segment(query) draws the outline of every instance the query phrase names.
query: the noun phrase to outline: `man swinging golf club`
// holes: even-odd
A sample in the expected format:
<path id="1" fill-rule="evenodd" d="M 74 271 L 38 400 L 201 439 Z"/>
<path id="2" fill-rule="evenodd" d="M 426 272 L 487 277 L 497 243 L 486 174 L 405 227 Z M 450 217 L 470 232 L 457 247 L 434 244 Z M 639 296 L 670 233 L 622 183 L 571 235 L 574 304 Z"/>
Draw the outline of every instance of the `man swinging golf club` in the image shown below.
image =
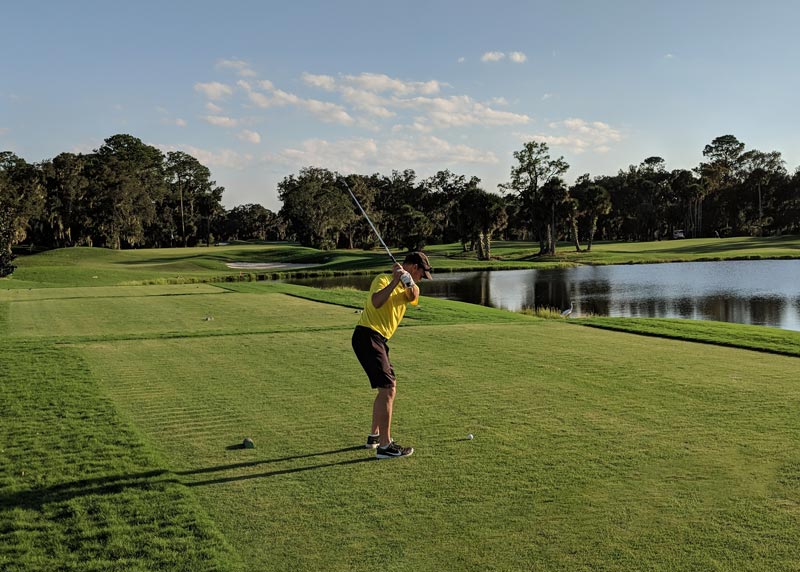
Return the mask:
<path id="1" fill-rule="evenodd" d="M 406 256 L 402 264 L 395 262 L 391 274 L 382 274 L 373 279 L 362 314 L 352 336 L 353 349 L 369 379 L 372 388 L 378 391 L 373 407 L 371 431 L 367 439 L 366 448 L 376 448 L 376 458 L 381 459 L 403 457 L 413 454 L 413 448 L 401 446 L 392 440 L 390 432 L 394 397 L 396 392 L 396 378 L 389 356 L 388 342 L 401 322 L 408 304 L 417 305 L 420 291 L 416 283 L 423 278 L 431 279 L 431 268 L 427 256 L 421 252 L 412 252 Z"/>

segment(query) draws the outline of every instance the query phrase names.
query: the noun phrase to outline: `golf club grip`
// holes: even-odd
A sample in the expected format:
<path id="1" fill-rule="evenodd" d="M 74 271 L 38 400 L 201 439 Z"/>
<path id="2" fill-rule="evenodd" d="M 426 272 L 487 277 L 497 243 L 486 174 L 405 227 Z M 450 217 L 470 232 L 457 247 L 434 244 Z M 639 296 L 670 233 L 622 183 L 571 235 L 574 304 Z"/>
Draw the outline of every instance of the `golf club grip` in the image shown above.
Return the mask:
<path id="1" fill-rule="evenodd" d="M 366 219 L 373 231 L 384 248 L 389 256 L 396 265 L 397 261 L 392 254 L 390 250 L 383 240 L 381 236 L 374 225 L 366 212 L 350 188 L 345 181 L 343 181 L 346 188 L 360 210 Z"/>

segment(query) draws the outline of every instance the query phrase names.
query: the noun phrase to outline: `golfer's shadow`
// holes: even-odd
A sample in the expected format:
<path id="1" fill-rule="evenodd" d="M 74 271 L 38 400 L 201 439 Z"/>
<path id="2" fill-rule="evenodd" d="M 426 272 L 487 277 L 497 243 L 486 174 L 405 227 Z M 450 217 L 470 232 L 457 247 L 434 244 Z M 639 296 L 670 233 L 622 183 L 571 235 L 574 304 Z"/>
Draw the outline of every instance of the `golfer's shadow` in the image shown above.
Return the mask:
<path id="1" fill-rule="evenodd" d="M 335 450 L 270 459 L 251 461 L 183 471 L 175 471 L 174 474 L 185 477 L 233 470 L 251 467 L 281 463 L 297 460 L 338 454 L 360 450 L 364 450 L 364 446 L 354 446 Z M 184 481 L 183 484 L 191 487 L 196 486 L 226 483 L 295 473 L 324 468 L 338 466 L 351 465 L 375 460 L 374 456 L 335 462 L 323 463 L 299 467 L 269 471 L 261 473 L 216 478 L 197 481 Z M 228 450 L 241 449 L 241 445 L 226 446 Z"/>

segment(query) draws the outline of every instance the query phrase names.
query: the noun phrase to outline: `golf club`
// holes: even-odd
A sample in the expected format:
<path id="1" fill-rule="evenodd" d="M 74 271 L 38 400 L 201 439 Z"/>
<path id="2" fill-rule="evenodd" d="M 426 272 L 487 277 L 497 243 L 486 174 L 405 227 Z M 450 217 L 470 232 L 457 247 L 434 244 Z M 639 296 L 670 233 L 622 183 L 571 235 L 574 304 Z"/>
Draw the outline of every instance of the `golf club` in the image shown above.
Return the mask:
<path id="1" fill-rule="evenodd" d="M 381 244 L 384 248 L 389 256 L 396 265 L 397 261 L 394 257 L 382 238 L 366 212 L 354 194 L 345 180 L 342 181 L 361 212 L 364 216 L 374 232 Z"/>

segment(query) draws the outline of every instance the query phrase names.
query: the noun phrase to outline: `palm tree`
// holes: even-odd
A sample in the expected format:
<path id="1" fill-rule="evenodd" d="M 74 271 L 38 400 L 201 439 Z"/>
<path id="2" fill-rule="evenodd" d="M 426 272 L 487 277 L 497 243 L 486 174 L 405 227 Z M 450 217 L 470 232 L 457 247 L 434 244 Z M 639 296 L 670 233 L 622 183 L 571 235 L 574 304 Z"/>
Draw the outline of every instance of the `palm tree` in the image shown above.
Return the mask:
<path id="1" fill-rule="evenodd" d="M 591 251 L 594 235 L 596 231 L 598 218 L 602 215 L 604 216 L 610 213 L 612 205 L 610 195 L 606 189 L 599 185 L 591 185 L 586 189 L 585 211 L 589 217 L 590 225 L 587 246 L 587 251 Z"/>

